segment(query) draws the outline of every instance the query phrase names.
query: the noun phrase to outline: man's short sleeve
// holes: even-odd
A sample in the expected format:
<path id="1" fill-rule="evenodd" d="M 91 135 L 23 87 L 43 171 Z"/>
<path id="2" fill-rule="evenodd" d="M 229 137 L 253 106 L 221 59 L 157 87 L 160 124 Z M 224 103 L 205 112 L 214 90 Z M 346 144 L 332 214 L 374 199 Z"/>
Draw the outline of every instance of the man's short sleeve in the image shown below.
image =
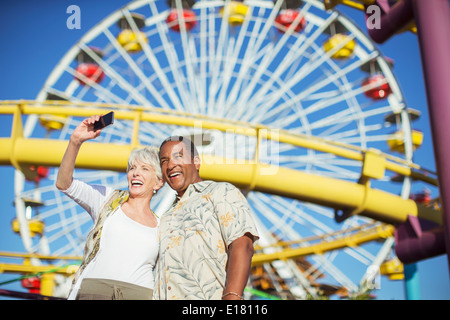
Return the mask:
<path id="1" fill-rule="evenodd" d="M 253 216 L 253 214 L 247 201 L 243 194 L 234 185 L 227 183 L 220 183 L 218 189 L 215 193 L 215 208 L 223 238 L 227 247 L 236 239 L 248 233 L 252 235 L 253 242 L 259 239 L 259 236 Z"/>

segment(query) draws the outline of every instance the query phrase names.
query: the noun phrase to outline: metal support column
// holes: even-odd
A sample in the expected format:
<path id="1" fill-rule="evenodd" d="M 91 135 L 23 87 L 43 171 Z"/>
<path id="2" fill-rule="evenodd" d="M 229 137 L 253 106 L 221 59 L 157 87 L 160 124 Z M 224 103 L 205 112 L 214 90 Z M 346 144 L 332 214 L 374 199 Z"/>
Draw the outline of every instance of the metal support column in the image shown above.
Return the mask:
<path id="1" fill-rule="evenodd" d="M 413 264 L 405 264 L 404 266 L 405 282 L 405 291 L 406 299 L 409 300 L 420 300 L 421 295 L 420 294 L 420 286 L 419 275 L 417 270 L 417 266 L 414 262 Z"/>
<path id="2" fill-rule="evenodd" d="M 448 141 L 450 134 L 450 92 L 448 84 L 448 78 L 450 74 L 450 61 L 449 57 L 450 47 L 450 38 L 447 33 L 450 29 L 450 5 L 448 0 L 413 0 L 414 14 L 417 27 L 425 82 L 434 149 L 436 165 L 438 176 L 441 200 L 442 202 L 443 222 L 445 230 L 445 238 L 447 254 L 447 258 L 450 266 L 450 170 L 446 169 L 450 161 L 450 149 Z"/>

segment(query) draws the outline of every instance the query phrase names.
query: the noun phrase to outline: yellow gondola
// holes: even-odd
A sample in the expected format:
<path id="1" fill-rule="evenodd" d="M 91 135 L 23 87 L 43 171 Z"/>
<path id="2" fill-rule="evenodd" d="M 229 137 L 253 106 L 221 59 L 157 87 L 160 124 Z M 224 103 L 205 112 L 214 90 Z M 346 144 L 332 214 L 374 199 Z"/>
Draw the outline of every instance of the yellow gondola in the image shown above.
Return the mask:
<path id="1" fill-rule="evenodd" d="M 403 153 L 405 149 L 404 148 L 405 143 L 404 142 L 404 136 L 403 131 L 400 130 L 391 135 L 387 141 L 391 151 L 394 151 Z M 421 146 L 423 142 L 423 134 L 421 131 L 417 130 L 412 130 L 411 135 L 413 147 L 414 151 L 415 150 Z"/>
<path id="2" fill-rule="evenodd" d="M 140 31 L 134 32 L 132 27 L 125 16 L 118 20 L 118 25 L 122 30 L 117 37 L 117 39 L 120 44 L 127 52 L 132 53 L 138 52 L 142 50 L 141 43 L 148 43 L 148 40 L 144 32 Z M 135 25 L 138 29 L 142 29 L 145 25 L 145 17 L 139 14 L 135 13 L 131 13 L 131 17 Z"/>
<path id="3" fill-rule="evenodd" d="M 45 225 L 43 221 L 36 219 L 31 219 L 29 220 L 28 221 L 28 226 L 31 238 L 37 235 L 43 236 L 42 235 L 44 232 Z M 20 226 L 19 222 L 17 218 L 15 218 L 12 222 L 12 228 L 14 232 L 19 233 L 20 233 Z"/>
<path id="4" fill-rule="evenodd" d="M 65 116 L 48 115 L 44 115 L 39 118 L 39 123 L 45 128 L 49 131 L 56 130 L 61 130 L 64 126 L 67 120 L 67 117 Z"/>
<path id="5" fill-rule="evenodd" d="M 383 263 L 380 267 L 380 272 L 382 275 L 386 275 L 391 280 L 403 280 L 404 278 L 404 270 L 403 263 L 397 258 L 395 258 L 390 260 Z"/>
<path id="6" fill-rule="evenodd" d="M 128 52 L 132 53 L 141 51 L 142 49 L 141 43 L 139 41 L 146 43 L 148 43 L 148 40 L 144 33 L 145 32 L 140 31 L 136 33 L 129 29 L 125 29 L 120 32 L 120 33 L 117 38 L 118 41 L 121 46 Z"/>
<path id="7" fill-rule="evenodd" d="M 350 57 L 353 53 L 356 44 L 355 40 L 351 38 L 347 35 L 338 33 L 330 37 L 323 45 L 325 52 L 331 52 L 334 48 L 339 47 L 339 49 L 334 52 L 331 56 L 334 59 L 346 59 Z"/>
<path id="8" fill-rule="evenodd" d="M 244 21 L 249 7 L 241 2 L 235 1 L 231 1 L 223 8 L 220 11 L 221 16 L 223 17 L 225 10 L 228 10 L 229 15 L 228 20 L 228 21 L 232 26 L 236 26 L 241 25 Z"/>

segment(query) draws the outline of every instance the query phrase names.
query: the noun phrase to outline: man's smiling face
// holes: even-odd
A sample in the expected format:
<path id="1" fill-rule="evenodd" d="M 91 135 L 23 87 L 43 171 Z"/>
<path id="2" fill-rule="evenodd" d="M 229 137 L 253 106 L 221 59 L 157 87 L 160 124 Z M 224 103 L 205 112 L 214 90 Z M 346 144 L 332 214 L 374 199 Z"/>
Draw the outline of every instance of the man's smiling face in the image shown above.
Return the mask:
<path id="1" fill-rule="evenodd" d="M 177 192 L 181 198 L 189 185 L 201 181 L 198 171 L 200 167 L 200 160 L 198 156 L 195 156 L 192 160 L 191 155 L 184 143 L 179 141 L 169 141 L 162 146 L 160 152 L 160 161 L 163 177 L 170 187 Z"/>

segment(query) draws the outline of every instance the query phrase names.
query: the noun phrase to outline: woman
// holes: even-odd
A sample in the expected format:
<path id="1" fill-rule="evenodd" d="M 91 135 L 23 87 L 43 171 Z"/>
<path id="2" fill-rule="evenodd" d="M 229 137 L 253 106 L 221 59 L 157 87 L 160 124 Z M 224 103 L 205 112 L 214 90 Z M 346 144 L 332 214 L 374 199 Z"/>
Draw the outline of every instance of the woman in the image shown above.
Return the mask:
<path id="1" fill-rule="evenodd" d="M 104 186 L 89 185 L 73 178 L 75 162 L 81 146 L 86 140 L 94 139 L 100 135 L 101 130 L 94 131 L 94 122 L 99 120 L 99 116 L 95 115 L 82 121 L 73 132 L 59 168 L 56 184 L 57 188 L 81 205 L 91 216 L 94 221 L 94 226 L 87 239 L 82 263 L 74 278 L 73 285 L 68 299 L 151 299 L 154 284 L 153 269 L 155 265 L 158 253 L 157 228 L 160 221 L 150 208 L 151 197 L 164 185 L 157 152 L 154 148 L 145 148 L 133 150 L 129 158 L 127 170 L 128 191 L 117 190 Z"/>

